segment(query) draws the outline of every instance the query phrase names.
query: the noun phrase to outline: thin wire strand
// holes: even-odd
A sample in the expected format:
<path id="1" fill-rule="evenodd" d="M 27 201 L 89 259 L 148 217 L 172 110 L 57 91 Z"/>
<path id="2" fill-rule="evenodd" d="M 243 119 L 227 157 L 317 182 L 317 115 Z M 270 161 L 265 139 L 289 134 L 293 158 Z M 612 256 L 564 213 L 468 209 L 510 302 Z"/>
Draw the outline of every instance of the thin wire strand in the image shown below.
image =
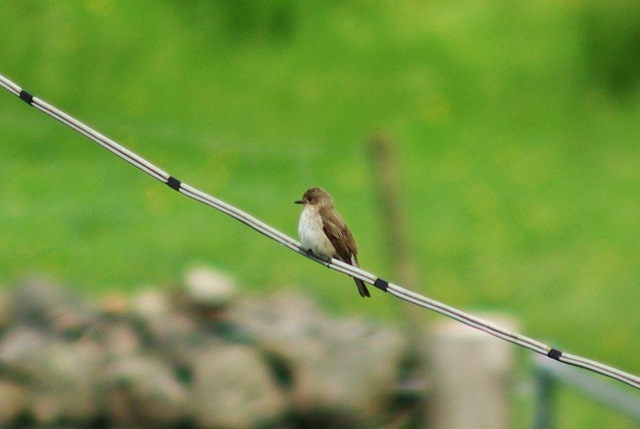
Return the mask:
<path id="1" fill-rule="evenodd" d="M 384 280 L 360 268 L 352 266 L 336 259 L 326 261 L 308 253 L 299 242 L 243 211 L 229 204 L 178 180 L 158 167 L 83 123 L 42 100 L 32 95 L 4 76 L 0 74 L 0 86 L 42 112 L 52 117 L 93 141 L 127 162 L 186 196 L 222 212 L 288 248 L 334 270 L 352 277 L 358 278 L 398 298 L 448 317 L 467 325 L 519 346 L 569 365 L 583 368 L 620 381 L 640 390 L 640 377 L 592 360 L 562 352 L 541 342 L 508 330 L 450 306 L 431 299 Z"/>

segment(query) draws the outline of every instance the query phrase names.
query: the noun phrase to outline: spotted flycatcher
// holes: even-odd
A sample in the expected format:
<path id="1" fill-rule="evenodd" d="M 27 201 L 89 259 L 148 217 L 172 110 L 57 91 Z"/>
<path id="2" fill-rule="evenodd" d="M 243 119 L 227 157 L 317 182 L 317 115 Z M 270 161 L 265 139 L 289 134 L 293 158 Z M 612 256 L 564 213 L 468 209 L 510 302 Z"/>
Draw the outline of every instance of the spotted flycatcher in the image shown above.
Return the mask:
<path id="1" fill-rule="evenodd" d="M 334 208 L 333 200 L 327 192 L 319 188 L 311 188 L 305 192 L 301 200 L 295 201 L 295 203 L 304 205 L 299 221 L 298 232 L 303 245 L 311 251 L 315 256 L 325 259 L 335 258 L 358 268 L 357 245 L 345 222 Z M 354 278 L 359 292 L 362 297 L 370 297 L 370 293 L 362 280 Z"/>

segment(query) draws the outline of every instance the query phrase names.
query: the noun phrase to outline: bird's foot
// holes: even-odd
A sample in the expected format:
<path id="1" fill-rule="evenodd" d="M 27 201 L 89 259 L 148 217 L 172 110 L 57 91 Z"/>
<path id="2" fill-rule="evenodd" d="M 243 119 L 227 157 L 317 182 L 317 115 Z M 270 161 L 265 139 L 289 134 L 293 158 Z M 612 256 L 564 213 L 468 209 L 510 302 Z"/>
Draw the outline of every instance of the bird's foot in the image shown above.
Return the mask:
<path id="1" fill-rule="evenodd" d="M 312 250 L 313 249 L 306 249 L 306 255 L 325 262 L 327 264 L 331 262 L 332 257 L 323 257 L 315 254 Z"/>

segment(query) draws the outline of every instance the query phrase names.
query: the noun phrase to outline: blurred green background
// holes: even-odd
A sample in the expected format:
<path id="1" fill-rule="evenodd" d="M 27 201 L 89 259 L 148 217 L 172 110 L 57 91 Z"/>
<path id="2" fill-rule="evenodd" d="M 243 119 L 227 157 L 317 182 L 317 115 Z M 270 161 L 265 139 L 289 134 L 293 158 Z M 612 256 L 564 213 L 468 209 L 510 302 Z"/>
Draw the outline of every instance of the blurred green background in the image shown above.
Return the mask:
<path id="1" fill-rule="evenodd" d="M 0 2 L 0 71 L 29 91 L 82 120 L 182 180 L 248 212 L 295 237 L 300 208 L 292 203 L 310 186 L 327 188 L 358 241 L 363 267 L 386 279 L 394 276 L 385 244 L 366 141 L 380 131 L 397 141 L 412 253 L 419 267 L 419 291 L 455 307 L 506 311 L 522 319 L 524 332 L 562 348 L 640 374 L 640 4 L 634 0 L 552 0 L 357 1 L 138 1 Z M 75 133 L 3 92 L 0 96 L 0 280 L 8 285 L 29 272 L 45 273 L 79 289 L 100 293 L 135 290 L 141 284 L 169 285 L 179 280 L 186 265 L 203 261 L 233 272 L 248 289 L 266 292 L 291 286 L 310 291 L 335 311 L 397 319 L 403 305 L 380 293 L 363 302 L 350 280 L 294 254 L 222 214 L 184 198 Z M 630 423 L 571 395 L 563 403 L 559 427 L 632 427 Z"/>

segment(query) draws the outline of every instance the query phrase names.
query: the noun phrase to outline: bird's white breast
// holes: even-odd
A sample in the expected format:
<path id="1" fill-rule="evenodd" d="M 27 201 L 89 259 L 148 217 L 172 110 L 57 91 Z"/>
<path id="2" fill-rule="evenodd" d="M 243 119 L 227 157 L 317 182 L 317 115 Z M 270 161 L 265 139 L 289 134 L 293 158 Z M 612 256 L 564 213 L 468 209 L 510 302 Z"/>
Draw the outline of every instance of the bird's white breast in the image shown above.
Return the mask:
<path id="1" fill-rule="evenodd" d="M 303 246 L 309 248 L 317 256 L 323 258 L 328 258 L 333 257 L 336 253 L 335 249 L 327 237 L 323 229 L 322 219 L 316 207 L 307 205 L 303 210 L 300 217 L 298 228 L 298 232 Z"/>

